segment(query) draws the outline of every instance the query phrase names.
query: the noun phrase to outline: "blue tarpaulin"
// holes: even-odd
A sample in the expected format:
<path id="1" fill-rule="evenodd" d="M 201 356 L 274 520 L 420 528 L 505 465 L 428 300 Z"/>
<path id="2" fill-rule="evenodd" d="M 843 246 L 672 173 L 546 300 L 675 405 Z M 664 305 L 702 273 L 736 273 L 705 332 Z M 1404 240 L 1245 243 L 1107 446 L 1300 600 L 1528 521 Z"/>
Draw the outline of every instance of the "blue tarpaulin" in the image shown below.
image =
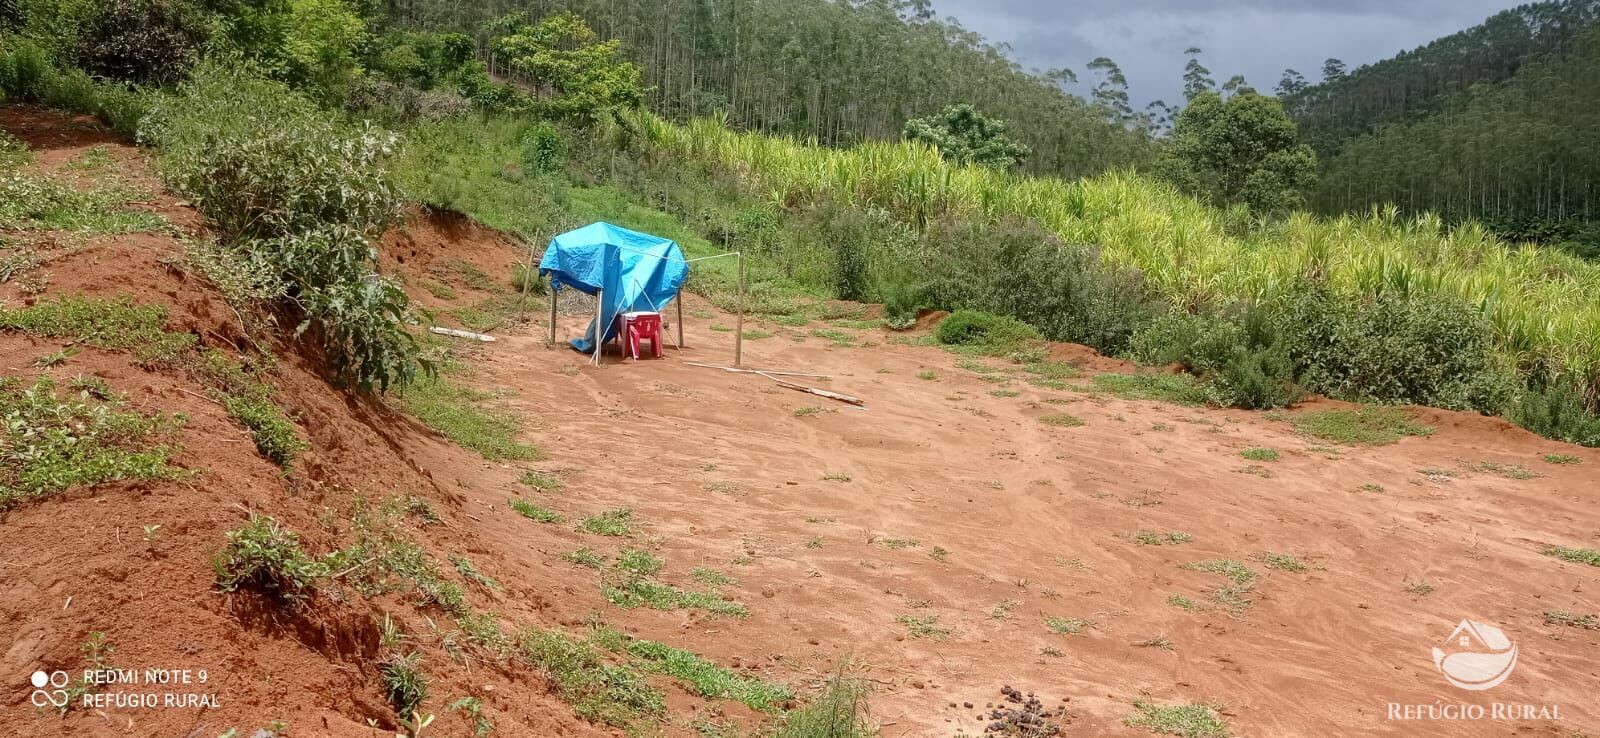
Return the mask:
<path id="1" fill-rule="evenodd" d="M 616 316 L 623 312 L 661 310 L 674 299 L 687 278 L 688 267 L 680 247 L 672 240 L 600 222 L 556 236 L 549 245 L 539 265 L 540 276 L 550 276 L 554 289 L 571 288 L 587 294 L 602 293 L 600 321 L 604 327 L 602 342 L 611 340 L 617 332 Z M 592 320 L 584 337 L 571 340 L 573 348 L 586 354 L 594 351 L 595 326 Z"/>

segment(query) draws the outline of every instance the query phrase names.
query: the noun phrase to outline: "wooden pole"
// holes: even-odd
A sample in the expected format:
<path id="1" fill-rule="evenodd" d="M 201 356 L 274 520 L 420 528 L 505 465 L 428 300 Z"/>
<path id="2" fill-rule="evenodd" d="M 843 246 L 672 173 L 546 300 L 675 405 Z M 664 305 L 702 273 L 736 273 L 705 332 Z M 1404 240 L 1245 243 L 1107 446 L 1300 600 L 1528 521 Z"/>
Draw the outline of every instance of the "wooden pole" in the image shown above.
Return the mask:
<path id="1" fill-rule="evenodd" d="M 605 327 L 602 322 L 603 320 L 603 298 L 604 294 L 603 289 L 596 292 L 597 312 L 595 322 L 595 326 L 594 343 L 595 341 L 593 364 L 598 367 L 601 363 L 601 358 L 604 342 L 604 337 Z"/>
<path id="2" fill-rule="evenodd" d="M 738 368 L 742 363 L 742 356 L 743 326 L 745 310 L 745 268 L 742 252 L 738 252 L 737 256 L 738 262 L 738 311 L 736 319 L 735 336 L 735 355 L 733 365 Z"/>
<path id="3" fill-rule="evenodd" d="M 557 308 L 558 292 L 552 277 L 550 288 L 549 325 L 549 345 L 555 345 L 557 338 Z"/>
<path id="4" fill-rule="evenodd" d="M 684 341 L 684 332 L 682 294 L 681 287 L 675 298 L 676 310 L 676 315 L 677 345 L 681 352 Z"/>

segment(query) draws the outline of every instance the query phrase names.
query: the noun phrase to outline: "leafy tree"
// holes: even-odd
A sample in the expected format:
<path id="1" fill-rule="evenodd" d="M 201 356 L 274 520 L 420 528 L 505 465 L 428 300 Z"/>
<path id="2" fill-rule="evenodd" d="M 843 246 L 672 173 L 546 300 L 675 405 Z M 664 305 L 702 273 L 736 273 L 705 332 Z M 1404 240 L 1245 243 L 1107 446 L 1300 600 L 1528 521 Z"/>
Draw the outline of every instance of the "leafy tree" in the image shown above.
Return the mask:
<path id="1" fill-rule="evenodd" d="M 175 82 L 182 78 L 194 61 L 198 47 L 205 37 L 202 19 L 196 9 L 177 0 L 116 0 L 105 4 L 85 24 L 77 40 L 76 58 L 86 71 L 98 75 L 142 84 Z"/>
<path id="2" fill-rule="evenodd" d="M 1191 101 L 1201 94 L 1215 90 L 1216 86 L 1210 71 L 1199 60 L 1199 56 L 1203 51 L 1197 47 L 1191 47 L 1185 51 L 1185 55 L 1189 57 L 1183 77 L 1185 99 Z"/>
<path id="3" fill-rule="evenodd" d="M 369 40 L 365 23 L 344 0 L 290 0 L 290 21 L 285 33 L 283 50 L 289 81 L 329 89 L 342 85 L 362 70 L 357 60 L 357 50 Z"/>
<path id="4" fill-rule="evenodd" d="M 536 25 L 522 25 L 494 42 L 494 51 L 521 80 L 534 88 L 535 108 L 546 116 L 590 125 L 619 110 L 638 107 L 643 99 L 640 69 L 620 56 L 620 40 L 600 41 L 598 35 L 576 14 L 568 12 L 550 16 Z"/>
<path id="5" fill-rule="evenodd" d="M 1028 147 L 1011 139 L 1006 133 L 1007 125 L 1004 121 L 986 117 L 969 104 L 947 106 L 940 114 L 908 120 L 902 133 L 907 139 L 926 142 L 939 150 L 943 156 L 952 161 L 1002 168 L 1008 168 L 1020 165 L 1030 154 Z"/>
<path id="6" fill-rule="evenodd" d="M 1244 92 L 1249 92 L 1254 93 L 1255 89 L 1249 85 L 1245 78 L 1241 75 L 1234 75 L 1222 86 L 1222 90 L 1226 98 Z"/>
<path id="7" fill-rule="evenodd" d="M 1302 74 L 1292 68 L 1284 69 L 1283 75 L 1275 90 L 1278 96 L 1285 97 L 1297 94 L 1306 88 L 1308 83 Z"/>
<path id="8" fill-rule="evenodd" d="M 1086 66 L 1099 77 L 1092 94 L 1093 102 L 1115 119 L 1126 124 L 1134 121 L 1134 114 L 1129 98 L 1126 76 L 1114 61 L 1106 57 L 1098 57 Z"/>
<path id="9" fill-rule="evenodd" d="M 1324 61 L 1322 69 L 1323 80 L 1325 83 L 1338 81 L 1345 77 L 1346 73 L 1346 64 L 1337 58 L 1330 58 Z"/>
<path id="10" fill-rule="evenodd" d="M 1316 179 L 1316 157 L 1309 147 L 1298 142 L 1296 128 L 1277 100 L 1246 90 L 1225 101 L 1215 92 L 1200 93 L 1177 117 L 1170 141 L 1157 158 L 1156 173 L 1183 191 L 1222 207 L 1242 202 L 1259 214 L 1279 214 L 1300 206 L 1304 192 Z"/>

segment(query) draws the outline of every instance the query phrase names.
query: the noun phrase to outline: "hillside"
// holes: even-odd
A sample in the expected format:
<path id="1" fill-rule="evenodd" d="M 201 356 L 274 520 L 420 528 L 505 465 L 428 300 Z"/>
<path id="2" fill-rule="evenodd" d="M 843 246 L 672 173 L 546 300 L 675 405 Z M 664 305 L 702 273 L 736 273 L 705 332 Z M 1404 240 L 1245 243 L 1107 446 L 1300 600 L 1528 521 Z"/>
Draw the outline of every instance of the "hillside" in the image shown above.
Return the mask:
<path id="1" fill-rule="evenodd" d="M 51 220 L 3 232 L 6 255 L 36 263 L 0 286 L 8 391 L 52 377 L 62 402 L 116 403 L 121 413 L 185 415 L 168 440 L 175 476 L 81 484 L 7 503 L 0 527 L 6 669 L 205 668 L 217 708 L 35 710 L 21 689 L 0 706 L 0 720 L 35 735 L 238 735 L 347 736 L 400 727 L 387 693 L 399 653 L 429 685 L 419 712 L 437 717 L 425 735 L 481 735 L 480 715 L 497 735 L 581 736 L 614 734 L 735 735 L 818 698 L 841 664 L 870 688 L 870 721 L 881 737 L 980 734 L 1006 687 L 1037 695 L 1068 733 L 1136 736 L 1183 719 L 1246 735 L 1567 735 L 1600 727 L 1586 690 L 1600 645 L 1587 592 L 1598 575 L 1579 555 L 1600 529 L 1590 469 L 1600 456 L 1478 415 L 1408 407 L 1383 416 L 1393 438 L 1352 436 L 1350 405 L 1320 399 L 1277 415 L 1182 404 L 1184 383 L 1063 343 L 1021 360 L 949 352 L 922 330 L 887 332 L 861 305 L 832 301 L 746 322 L 746 364 L 832 376 L 821 385 L 866 399 L 866 411 L 685 362 L 725 363 L 732 355 L 731 314 L 691 296 L 684 349 L 657 361 L 588 363 L 511 308 L 520 244 L 453 214 L 416 212 L 380 241 L 385 270 L 446 325 L 494 311 L 496 343 L 429 343 L 446 368 L 437 383 L 378 398 L 336 389 L 306 347 L 284 338 L 259 347 L 195 262 L 202 220 L 151 178 L 145 156 L 83 117 L 7 106 L 0 122 L 33 152 L 20 172 L 92 193 L 123 184 L 111 213 L 155 215 L 160 221 Z M 254 446 L 203 364 L 153 362 L 145 347 L 116 343 L 95 311 L 76 323 L 27 322 L 16 315 L 64 300 L 118 298 L 166 309 L 156 327 L 256 370 L 304 445 L 285 472 Z M 1561 705 L 1561 719 L 1467 724 L 1388 721 L 1384 704 L 1462 700 L 1435 671 L 1428 651 L 1467 615 L 1502 627 L 1520 646 L 1518 674 L 1495 692 L 1496 701 Z M 314 557 L 355 549 L 296 605 L 254 585 L 222 593 L 211 560 L 252 515 L 272 516 Z M 559 320 L 562 339 L 583 330 L 582 305 Z M 525 310 L 543 316 L 543 297 L 531 296 Z"/>
<path id="2" fill-rule="evenodd" d="M 1600 252 L 1595 181 L 1600 175 L 1594 81 L 1600 40 L 1600 4 L 1586 0 L 1530 4 L 1500 13 L 1480 25 L 1284 97 L 1284 105 L 1299 126 L 1301 138 L 1317 150 L 1323 173 L 1309 204 L 1320 213 L 1364 212 L 1391 204 L 1408 214 L 1436 213 L 1453 222 L 1478 220 L 1506 239 L 1561 246 L 1591 258 Z"/>

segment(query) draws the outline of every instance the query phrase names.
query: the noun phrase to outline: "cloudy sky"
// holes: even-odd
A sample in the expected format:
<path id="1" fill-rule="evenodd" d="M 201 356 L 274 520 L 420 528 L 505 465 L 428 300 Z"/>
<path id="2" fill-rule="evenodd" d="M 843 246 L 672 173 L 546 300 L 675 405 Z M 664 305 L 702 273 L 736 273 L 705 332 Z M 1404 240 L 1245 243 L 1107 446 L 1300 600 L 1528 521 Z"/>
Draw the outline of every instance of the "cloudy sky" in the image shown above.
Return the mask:
<path id="1" fill-rule="evenodd" d="M 1071 68 L 1087 83 L 1093 78 L 1084 65 L 1098 56 L 1109 56 L 1126 72 L 1133 101 L 1139 109 L 1152 99 L 1181 102 L 1183 51 L 1192 45 L 1204 49 L 1202 60 L 1219 84 L 1235 74 L 1242 74 L 1256 88 L 1269 93 L 1286 67 L 1296 69 L 1313 82 L 1319 80 L 1322 62 L 1329 57 L 1341 58 L 1351 69 L 1476 24 L 1496 12 L 1520 4 L 1519 0 L 932 0 L 940 17 L 956 17 L 964 26 L 1012 47 L 1014 57 L 1028 68 Z M 1088 86 L 1080 83 L 1078 93 L 1087 94 Z"/>

